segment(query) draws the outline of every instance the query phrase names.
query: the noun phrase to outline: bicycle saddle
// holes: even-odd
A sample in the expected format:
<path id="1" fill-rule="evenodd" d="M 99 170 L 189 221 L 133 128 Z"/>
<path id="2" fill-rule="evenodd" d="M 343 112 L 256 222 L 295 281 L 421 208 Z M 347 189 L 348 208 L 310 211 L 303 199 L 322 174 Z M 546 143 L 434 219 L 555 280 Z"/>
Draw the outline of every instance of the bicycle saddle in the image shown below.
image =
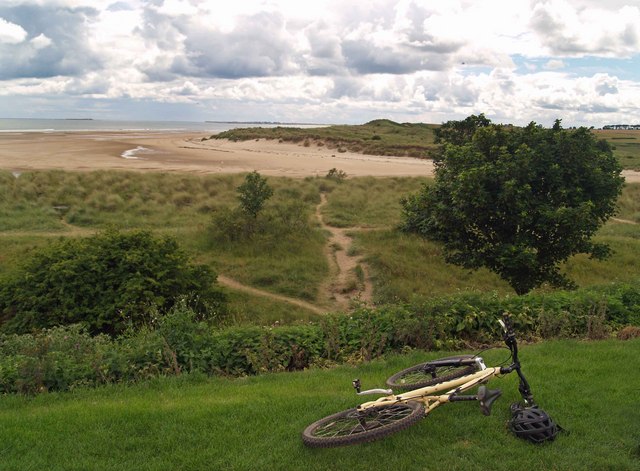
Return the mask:
<path id="1" fill-rule="evenodd" d="M 491 413 L 491 408 L 494 401 L 500 397 L 502 393 L 500 389 L 489 390 L 485 385 L 481 385 L 478 389 L 477 397 L 479 402 L 481 411 L 485 416 L 489 416 Z"/>

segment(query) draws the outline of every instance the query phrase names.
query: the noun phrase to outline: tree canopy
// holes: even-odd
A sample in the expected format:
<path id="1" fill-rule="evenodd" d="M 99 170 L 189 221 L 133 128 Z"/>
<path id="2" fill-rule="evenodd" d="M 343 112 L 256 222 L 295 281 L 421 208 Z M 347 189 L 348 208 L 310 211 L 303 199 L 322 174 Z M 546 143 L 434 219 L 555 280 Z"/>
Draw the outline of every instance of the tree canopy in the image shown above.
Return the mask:
<path id="1" fill-rule="evenodd" d="M 506 280 L 518 294 L 523 294 L 544 283 L 567 287 L 574 285 L 561 271 L 561 264 L 575 254 L 584 253 L 596 258 L 605 258 L 609 253 L 609 246 L 593 241 L 592 237 L 605 221 L 615 213 L 615 206 L 624 182 L 619 164 L 607 142 L 598 139 L 586 128 L 565 131 L 558 120 L 551 129 L 531 123 L 523 128 L 494 124 L 482 115 L 469 117 L 463 121 L 445 123 L 437 135 L 442 148 L 435 160 L 435 183 L 402 200 L 404 216 L 403 229 L 443 243 L 446 261 L 471 269 L 486 267 Z"/>

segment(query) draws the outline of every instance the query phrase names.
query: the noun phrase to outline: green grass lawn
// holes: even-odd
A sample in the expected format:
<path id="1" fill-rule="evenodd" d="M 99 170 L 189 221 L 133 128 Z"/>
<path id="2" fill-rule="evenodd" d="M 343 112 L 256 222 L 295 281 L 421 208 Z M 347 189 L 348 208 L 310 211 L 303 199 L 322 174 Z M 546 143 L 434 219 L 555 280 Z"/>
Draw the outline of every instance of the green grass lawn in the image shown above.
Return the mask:
<path id="1" fill-rule="evenodd" d="M 551 341 L 523 347 L 520 357 L 538 403 L 571 434 L 561 434 L 555 442 L 538 447 L 516 438 L 506 429 L 509 404 L 518 398 L 516 376 L 510 375 L 489 384 L 504 391 L 489 417 L 482 416 L 475 403 L 450 404 L 435 410 L 430 416 L 413 427 L 378 442 L 328 450 L 304 448 L 299 433 L 308 424 L 324 416 L 361 402 L 350 387 L 351 380 L 359 376 L 365 388 L 380 387 L 389 375 L 412 364 L 448 354 L 444 352 L 417 352 L 357 366 L 233 379 L 194 377 L 166 378 L 135 386 L 116 386 L 54 394 L 43 394 L 33 398 L 14 396 L 0 397 L 0 470 L 219 470 L 276 470 L 431 469 L 454 470 L 470 469 L 503 470 L 523 469 L 586 470 L 640 470 L 640 416 L 636 402 L 640 388 L 635 365 L 640 354 L 640 339 L 624 342 L 613 340 L 595 342 Z M 503 349 L 485 353 L 486 362 L 496 364 L 509 355 Z"/>

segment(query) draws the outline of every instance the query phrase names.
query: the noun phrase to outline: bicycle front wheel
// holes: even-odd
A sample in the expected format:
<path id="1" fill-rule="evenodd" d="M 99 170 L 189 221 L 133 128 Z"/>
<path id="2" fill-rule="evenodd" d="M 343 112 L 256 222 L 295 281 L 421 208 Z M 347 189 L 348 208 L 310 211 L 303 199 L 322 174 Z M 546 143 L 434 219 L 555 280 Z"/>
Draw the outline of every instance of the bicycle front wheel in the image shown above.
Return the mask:
<path id="1" fill-rule="evenodd" d="M 302 437 L 304 444 L 310 447 L 333 447 L 367 442 L 375 440 L 404 429 L 419 421 L 425 414 L 424 406 L 417 402 L 409 402 L 382 406 L 360 411 L 355 408 L 343 411 L 321 419 L 308 426 L 302 433 Z"/>
<path id="2" fill-rule="evenodd" d="M 393 389 L 399 391 L 405 391 L 433 385 L 458 378 L 471 373 L 475 372 L 477 368 L 475 364 L 468 364 L 460 365 L 458 361 L 474 359 L 474 355 L 457 356 L 444 358 L 416 365 L 399 372 L 387 379 L 386 384 Z M 441 362 L 445 363 L 442 365 L 436 365 Z"/>

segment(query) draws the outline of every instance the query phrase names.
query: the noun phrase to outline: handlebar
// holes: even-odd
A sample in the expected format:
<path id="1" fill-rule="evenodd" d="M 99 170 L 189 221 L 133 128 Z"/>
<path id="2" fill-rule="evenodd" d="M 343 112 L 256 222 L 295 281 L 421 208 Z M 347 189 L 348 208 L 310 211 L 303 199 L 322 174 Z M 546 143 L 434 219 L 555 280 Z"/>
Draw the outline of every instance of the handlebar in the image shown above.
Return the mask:
<path id="1" fill-rule="evenodd" d="M 501 373 L 506 374 L 516 371 L 520 380 L 518 388 L 524 402 L 528 406 L 535 405 L 530 387 L 521 370 L 520 363 L 518 356 L 518 348 L 515 334 L 511 320 L 508 314 L 505 313 L 502 319 L 498 320 L 503 330 L 503 339 L 510 350 L 512 355 L 512 363 L 510 366 L 501 368 Z"/>

